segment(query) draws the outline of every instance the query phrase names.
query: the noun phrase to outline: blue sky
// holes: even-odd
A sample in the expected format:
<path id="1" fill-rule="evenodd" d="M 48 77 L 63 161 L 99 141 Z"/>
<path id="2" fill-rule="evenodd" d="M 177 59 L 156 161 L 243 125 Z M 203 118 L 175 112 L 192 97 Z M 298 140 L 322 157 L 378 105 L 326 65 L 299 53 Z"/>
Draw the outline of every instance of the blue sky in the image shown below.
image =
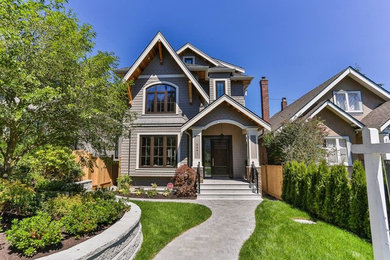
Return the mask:
<path id="1" fill-rule="evenodd" d="M 360 67 L 362 73 L 378 83 L 383 83 L 386 89 L 390 91 L 390 2 L 385 0 L 368 1 L 364 0 L 338 0 L 316 1 L 300 0 L 216 1 L 205 0 L 189 1 L 160 1 L 144 0 L 136 1 L 114 0 L 69 0 L 69 6 L 74 10 L 81 21 L 92 25 L 97 34 L 96 41 L 96 50 L 113 51 L 120 59 L 120 66 L 128 66 L 132 64 L 156 33 L 160 30 L 175 49 L 189 42 L 212 56 L 246 68 L 246 73 L 255 77 L 250 86 L 246 97 L 247 107 L 261 115 L 259 81 L 262 75 L 269 78 L 271 115 L 279 111 L 281 98 L 285 96 L 290 103 L 308 91 L 349 65 Z"/>

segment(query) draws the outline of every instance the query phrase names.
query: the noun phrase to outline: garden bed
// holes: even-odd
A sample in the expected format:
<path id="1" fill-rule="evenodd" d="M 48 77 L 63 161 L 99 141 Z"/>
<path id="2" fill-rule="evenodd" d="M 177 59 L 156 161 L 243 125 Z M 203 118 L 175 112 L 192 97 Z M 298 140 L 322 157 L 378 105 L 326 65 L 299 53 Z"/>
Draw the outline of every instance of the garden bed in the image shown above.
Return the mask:
<path id="1" fill-rule="evenodd" d="M 117 195 L 127 198 L 134 198 L 151 199 L 168 199 L 170 200 L 175 199 L 190 200 L 194 200 L 198 197 L 194 196 L 188 197 L 180 197 L 174 194 L 170 194 L 169 196 L 165 196 L 162 194 L 158 194 L 152 197 L 151 197 L 146 194 L 139 194 L 141 195 L 133 194 L 128 194 L 126 195 L 120 194 Z"/>
<path id="2" fill-rule="evenodd" d="M 9 244 L 6 240 L 6 235 L 4 232 L 0 233 L 0 259 L 4 260 L 25 259 L 37 259 L 41 257 L 49 255 L 65 250 L 83 242 L 101 233 L 112 225 L 110 225 L 88 235 L 86 235 L 77 240 L 75 237 L 65 237 L 59 245 L 50 247 L 38 253 L 32 257 L 28 257 L 21 255 L 19 251 L 12 249 Z"/>

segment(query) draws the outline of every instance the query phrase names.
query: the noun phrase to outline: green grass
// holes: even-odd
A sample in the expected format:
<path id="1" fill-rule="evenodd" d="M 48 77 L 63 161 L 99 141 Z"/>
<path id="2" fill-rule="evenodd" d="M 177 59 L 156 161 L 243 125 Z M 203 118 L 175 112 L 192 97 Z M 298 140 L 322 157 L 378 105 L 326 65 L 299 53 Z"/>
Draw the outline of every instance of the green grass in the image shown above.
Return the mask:
<path id="1" fill-rule="evenodd" d="M 240 259 L 343 259 L 373 259 L 372 245 L 364 240 L 351 233 L 326 223 L 319 221 L 314 225 L 295 223 L 291 218 L 302 218 L 311 219 L 307 213 L 296 209 L 281 201 L 275 201 L 265 200 L 256 208 L 256 227 L 254 232 L 251 237 L 247 240 L 241 249 L 240 254 Z"/>
<path id="2" fill-rule="evenodd" d="M 203 222 L 211 216 L 211 210 L 204 206 L 196 204 L 187 203 L 159 202 L 131 201 L 140 207 L 142 212 L 141 216 L 141 220 L 143 236 L 143 244 L 135 259 L 151 259 L 167 244 L 176 237 L 185 231 Z"/>

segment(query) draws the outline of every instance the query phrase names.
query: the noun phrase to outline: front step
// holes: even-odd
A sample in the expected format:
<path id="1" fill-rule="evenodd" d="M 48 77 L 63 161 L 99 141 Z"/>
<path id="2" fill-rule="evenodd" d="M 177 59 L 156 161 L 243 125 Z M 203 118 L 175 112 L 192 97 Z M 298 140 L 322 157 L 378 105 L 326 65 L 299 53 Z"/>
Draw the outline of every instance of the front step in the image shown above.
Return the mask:
<path id="1" fill-rule="evenodd" d="M 197 199 L 202 200 L 258 200 L 262 198 L 258 193 L 254 193 L 249 183 L 245 181 L 235 180 L 229 179 L 223 180 L 213 179 L 209 180 L 205 179 L 203 183 L 200 184 L 200 194 L 197 195 Z"/>

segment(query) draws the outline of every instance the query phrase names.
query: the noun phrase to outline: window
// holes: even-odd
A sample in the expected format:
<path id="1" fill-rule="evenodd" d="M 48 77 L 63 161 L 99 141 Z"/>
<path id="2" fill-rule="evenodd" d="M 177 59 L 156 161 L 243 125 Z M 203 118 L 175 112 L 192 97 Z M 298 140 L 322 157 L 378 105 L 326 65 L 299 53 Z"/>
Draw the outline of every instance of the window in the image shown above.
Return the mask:
<path id="1" fill-rule="evenodd" d="M 140 141 L 140 167 L 176 167 L 177 163 L 177 136 L 141 136 Z"/>
<path id="2" fill-rule="evenodd" d="M 334 103 L 345 111 L 350 112 L 363 112 L 363 107 L 362 103 L 361 92 L 359 91 L 337 91 L 339 92 L 334 92 Z"/>
<path id="3" fill-rule="evenodd" d="M 194 61 L 194 57 L 192 56 L 184 56 L 183 59 L 184 63 L 189 64 L 194 64 L 195 62 Z"/>
<path id="4" fill-rule="evenodd" d="M 326 137 L 324 141 L 324 145 L 327 152 L 327 158 L 326 158 L 329 165 L 338 165 L 342 164 L 347 166 L 351 166 L 351 155 L 349 138 L 347 137 Z"/>
<path id="5" fill-rule="evenodd" d="M 225 94 L 225 81 L 216 81 L 216 99 L 217 99 L 223 95 Z"/>
<path id="6" fill-rule="evenodd" d="M 146 102 L 145 113 L 175 113 L 176 109 L 176 88 L 169 85 L 163 84 L 154 85 L 146 89 Z"/>

